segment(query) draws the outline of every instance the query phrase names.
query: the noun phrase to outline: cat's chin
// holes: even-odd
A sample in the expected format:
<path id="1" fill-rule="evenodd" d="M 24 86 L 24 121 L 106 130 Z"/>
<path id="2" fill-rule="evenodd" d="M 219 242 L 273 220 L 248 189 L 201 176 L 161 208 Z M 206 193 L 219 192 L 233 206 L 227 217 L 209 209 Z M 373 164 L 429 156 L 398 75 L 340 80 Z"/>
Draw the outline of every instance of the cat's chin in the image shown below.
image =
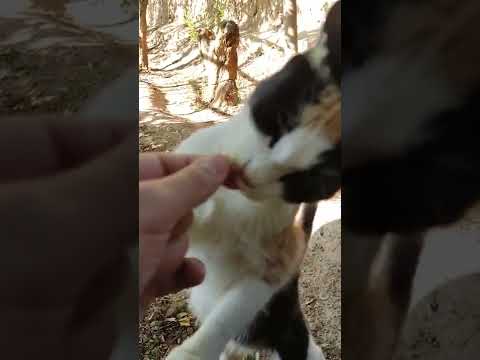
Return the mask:
<path id="1" fill-rule="evenodd" d="M 281 200 L 283 192 L 282 189 L 282 185 L 279 181 L 275 183 L 270 184 L 255 186 L 247 186 L 244 184 L 239 184 L 239 190 L 244 196 L 250 200 L 257 202 L 264 202 L 274 200 Z"/>

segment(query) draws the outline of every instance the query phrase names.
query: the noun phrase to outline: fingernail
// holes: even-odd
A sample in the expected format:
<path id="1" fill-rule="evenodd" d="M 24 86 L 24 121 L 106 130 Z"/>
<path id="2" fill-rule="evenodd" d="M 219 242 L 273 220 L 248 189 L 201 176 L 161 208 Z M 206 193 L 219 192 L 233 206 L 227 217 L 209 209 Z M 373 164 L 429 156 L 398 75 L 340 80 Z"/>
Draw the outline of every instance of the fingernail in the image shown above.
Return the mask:
<path id="1" fill-rule="evenodd" d="M 228 171 L 228 161 L 222 156 L 214 156 L 203 159 L 202 159 L 200 164 L 204 170 L 205 170 L 211 174 L 211 175 L 216 177 L 221 176 L 226 176 L 226 175 Z"/>

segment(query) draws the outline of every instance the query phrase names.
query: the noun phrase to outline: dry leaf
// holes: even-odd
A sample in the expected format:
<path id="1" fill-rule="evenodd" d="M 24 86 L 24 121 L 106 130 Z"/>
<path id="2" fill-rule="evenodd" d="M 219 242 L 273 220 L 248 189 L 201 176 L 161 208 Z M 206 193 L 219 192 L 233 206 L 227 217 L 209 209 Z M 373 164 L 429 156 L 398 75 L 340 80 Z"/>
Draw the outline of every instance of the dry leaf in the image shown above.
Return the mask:
<path id="1" fill-rule="evenodd" d="M 185 327 L 190 327 L 191 325 L 190 319 L 186 318 L 179 320 L 179 322 L 180 326 Z"/>

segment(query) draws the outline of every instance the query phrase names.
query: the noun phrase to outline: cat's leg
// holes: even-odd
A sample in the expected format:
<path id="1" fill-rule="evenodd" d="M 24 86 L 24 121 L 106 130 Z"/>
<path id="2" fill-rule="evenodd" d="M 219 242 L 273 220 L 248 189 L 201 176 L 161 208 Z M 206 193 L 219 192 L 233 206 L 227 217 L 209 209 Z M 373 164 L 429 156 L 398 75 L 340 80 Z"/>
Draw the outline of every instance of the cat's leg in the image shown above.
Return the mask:
<path id="1" fill-rule="evenodd" d="M 304 345 L 292 345 L 293 347 L 289 349 L 287 346 L 283 347 L 283 345 L 279 351 L 284 355 L 282 357 L 276 350 L 269 360 L 285 360 L 294 359 L 317 360 L 325 360 L 325 357 L 320 347 L 315 341 L 310 334 L 308 344 L 306 350 Z M 302 358 L 300 354 L 305 354 L 306 352 L 306 357 Z"/>
<path id="2" fill-rule="evenodd" d="M 229 341 L 237 336 L 248 327 L 258 313 L 268 302 L 277 290 L 275 287 L 261 280 L 252 278 L 247 278 L 228 291 L 205 320 L 197 332 L 169 354 L 166 360 L 207 360 L 218 359 L 220 355 Z"/>
<path id="3" fill-rule="evenodd" d="M 236 339 L 242 344 L 249 346 L 254 346 L 270 348 L 276 352 L 276 356 L 268 360 L 323 360 L 325 359 L 320 348 L 315 342 L 309 331 L 306 321 L 301 308 L 298 292 L 299 292 L 299 276 L 297 275 L 285 286 L 277 292 L 262 312 L 260 312 L 246 332 Z"/>
<path id="4" fill-rule="evenodd" d="M 277 339 L 274 347 L 278 354 L 281 360 L 326 360 L 319 345 L 318 346 L 308 330 L 305 320 L 299 318 L 294 323 L 290 323 L 282 336 Z"/>

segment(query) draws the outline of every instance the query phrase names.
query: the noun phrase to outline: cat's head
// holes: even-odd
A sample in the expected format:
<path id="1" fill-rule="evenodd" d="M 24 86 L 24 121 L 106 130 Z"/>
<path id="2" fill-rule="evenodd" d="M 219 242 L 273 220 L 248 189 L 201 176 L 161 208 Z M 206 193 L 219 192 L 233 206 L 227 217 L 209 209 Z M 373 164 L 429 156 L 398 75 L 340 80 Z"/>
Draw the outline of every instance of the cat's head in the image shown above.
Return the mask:
<path id="1" fill-rule="evenodd" d="M 302 54 L 296 55 L 279 71 L 259 84 L 237 120 L 243 122 L 238 130 L 248 142 L 239 153 L 238 162 L 243 171 L 244 178 L 239 187 L 249 198 L 260 199 L 279 196 L 289 202 L 298 203 L 306 201 L 314 201 L 330 197 L 340 188 L 340 158 L 341 112 L 339 78 L 340 49 L 331 49 L 329 45 L 333 36 L 339 36 L 340 32 L 336 28 L 336 33 L 331 32 L 332 15 L 327 20 L 318 43 L 315 47 Z M 339 9 L 335 16 L 340 17 Z"/>

